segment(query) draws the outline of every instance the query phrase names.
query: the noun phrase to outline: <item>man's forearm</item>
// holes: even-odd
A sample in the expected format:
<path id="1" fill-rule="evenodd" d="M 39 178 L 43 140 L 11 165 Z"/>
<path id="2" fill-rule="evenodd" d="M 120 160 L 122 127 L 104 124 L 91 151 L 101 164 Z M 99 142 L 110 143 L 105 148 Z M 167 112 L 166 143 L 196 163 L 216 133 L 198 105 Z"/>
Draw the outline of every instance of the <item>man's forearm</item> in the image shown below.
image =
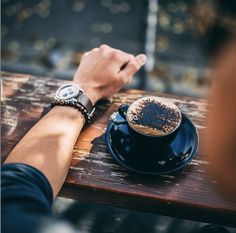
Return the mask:
<path id="1" fill-rule="evenodd" d="M 58 193 L 66 177 L 71 159 L 72 150 L 75 143 L 85 122 L 83 115 L 77 110 L 71 107 L 66 107 L 56 106 L 35 125 L 25 136 L 12 151 L 6 161 L 6 163 L 24 163 L 32 166 L 38 169 L 46 175 L 53 189 L 54 197 Z M 131 82 L 133 75 L 146 63 L 146 55 L 140 54 L 136 57 L 120 50 L 114 49 L 106 45 L 102 45 L 98 48 L 96 48 L 84 54 L 73 79 L 74 83 L 79 85 L 90 100 L 94 104 L 99 100 L 103 98 L 108 98 L 121 89 L 123 85 Z"/>
<path id="2" fill-rule="evenodd" d="M 84 124 L 84 117 L 79 111 L 71 107 L 66 107 L 56 106 L 37 123 L 24 137 L 16 146 L 10 154 L 5 162 L 6 163 L 16 163 L 16 162 L 28 164 L 40 170 L 48 179 L 53 189 L 54 196 L 56 196 L 60 189 L 65 179 L 69 167 L 73 147 L 77 139 Z"/>

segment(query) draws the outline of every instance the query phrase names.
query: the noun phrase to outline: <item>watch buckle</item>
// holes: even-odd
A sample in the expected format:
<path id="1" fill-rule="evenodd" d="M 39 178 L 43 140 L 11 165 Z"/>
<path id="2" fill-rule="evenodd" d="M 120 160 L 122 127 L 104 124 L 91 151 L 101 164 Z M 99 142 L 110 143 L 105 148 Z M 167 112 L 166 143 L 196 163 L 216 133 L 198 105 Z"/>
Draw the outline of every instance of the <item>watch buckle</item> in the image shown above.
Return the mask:
<path id="1" fill-rule="evenodd" d="M 92 111 L 91 111 L 88 116 L 90 119 L 93 115 L 95 110 L 95 107 L 93 107 Z"/>

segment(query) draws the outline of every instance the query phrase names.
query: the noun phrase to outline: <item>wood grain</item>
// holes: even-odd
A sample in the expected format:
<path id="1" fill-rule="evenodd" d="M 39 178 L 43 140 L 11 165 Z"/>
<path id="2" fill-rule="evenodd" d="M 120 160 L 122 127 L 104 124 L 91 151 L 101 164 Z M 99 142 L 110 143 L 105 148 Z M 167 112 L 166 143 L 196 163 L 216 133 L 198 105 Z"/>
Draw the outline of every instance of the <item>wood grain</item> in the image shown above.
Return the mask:
<path id="1" fill-rule="evenodd" d="M 211 178 L 208 174 L 208 169 L 210 165 L 206 160 L 203 148 L 204 141 L 201 136 L 206 128 L 204 124 L 207 110 L 209 107 L 206 100 L 185 97 L 164 95 L 159 93 L 153 93 L 136 90 L 124 90 L 113 96 L 109 101 L 105 101 L 98 104 L 94 120 L 91 125 L 85 127 L 78 140 L 74 148 L 70 169 L 65 183 L 59 195 L 80 200 L 105 204 L 179 217 L 231 226 L 236 226 L 236 206 L 228 200 L 225 199 L 223 191 L 217 189 L 217 181 Z M 120 104 L 126 103 L 128 104 L 145 95 L 153 95 L 160 96 L 169 100 L 176 104 L 194 123 L 197 127 L 200 134 L 200 146 L 197 155 L 190 165 L 183 170 L 175 174 L 159 176 L 142 176 L 128 172 L 123 168 L 114 162 L 111 156 L 107 151 L 104 141 L 104 135 L 110 115 L 117 109 Z M 1 157 L 3 161 L 15 145 L 24 135 L 40 118 L 44 114 L 48 111 L 52 96 L 54 95 L 55 91 L 64 81 L 43 77 L 35 77 L 30 75 L 2 72 L 3 85 L 2 116 L 1 120 L 2 128 L 2 152 Z"/>

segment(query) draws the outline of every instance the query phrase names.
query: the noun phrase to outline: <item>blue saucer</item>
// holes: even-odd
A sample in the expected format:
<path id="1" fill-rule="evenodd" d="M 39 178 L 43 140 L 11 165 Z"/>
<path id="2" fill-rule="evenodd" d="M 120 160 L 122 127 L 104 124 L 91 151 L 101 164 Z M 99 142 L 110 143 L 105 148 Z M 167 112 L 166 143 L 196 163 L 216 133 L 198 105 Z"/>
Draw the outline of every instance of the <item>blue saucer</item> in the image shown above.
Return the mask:
<path id="1" fill-rule="evenodd" d="M 131 171 L 142 174 L 149 174 L 158 175 L 171 173 L 182 169 L 189 164 L 196 154 L 199 140 L 197 131 L 194 125 L 187 116 L 182 114 L 182 122 L 175 136 L 171 142 L 167 144 L 153 143 L 148 144 L 146 143 L 142 143 L 135 138 L 130 131 L 130 129 L 125 119 L 116 111 L 112 116 L 106 131 L 105 140 L 108 150 L 116 161 L 122 166 Z"/>

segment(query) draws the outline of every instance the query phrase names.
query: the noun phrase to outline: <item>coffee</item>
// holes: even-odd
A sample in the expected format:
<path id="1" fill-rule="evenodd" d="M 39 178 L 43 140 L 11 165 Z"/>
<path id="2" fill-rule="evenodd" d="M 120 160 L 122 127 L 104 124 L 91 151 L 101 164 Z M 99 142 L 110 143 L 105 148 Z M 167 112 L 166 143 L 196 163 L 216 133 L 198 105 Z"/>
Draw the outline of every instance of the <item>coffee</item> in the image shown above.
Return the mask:
<path id="1" fill-rule="evenodd" d="M 127 120 L 130 127 L 139 133 L 148 136 L 165 136 L 170 134 L 176 130 L 179 126 L 181 122 L 181 113 L 178 107 L 174 104 L 168 101 L 158 97 L 152 96 L 147 96 L 149 97 L 144 97 L 137 100 L 130 105 L 127 112 Z"/>

